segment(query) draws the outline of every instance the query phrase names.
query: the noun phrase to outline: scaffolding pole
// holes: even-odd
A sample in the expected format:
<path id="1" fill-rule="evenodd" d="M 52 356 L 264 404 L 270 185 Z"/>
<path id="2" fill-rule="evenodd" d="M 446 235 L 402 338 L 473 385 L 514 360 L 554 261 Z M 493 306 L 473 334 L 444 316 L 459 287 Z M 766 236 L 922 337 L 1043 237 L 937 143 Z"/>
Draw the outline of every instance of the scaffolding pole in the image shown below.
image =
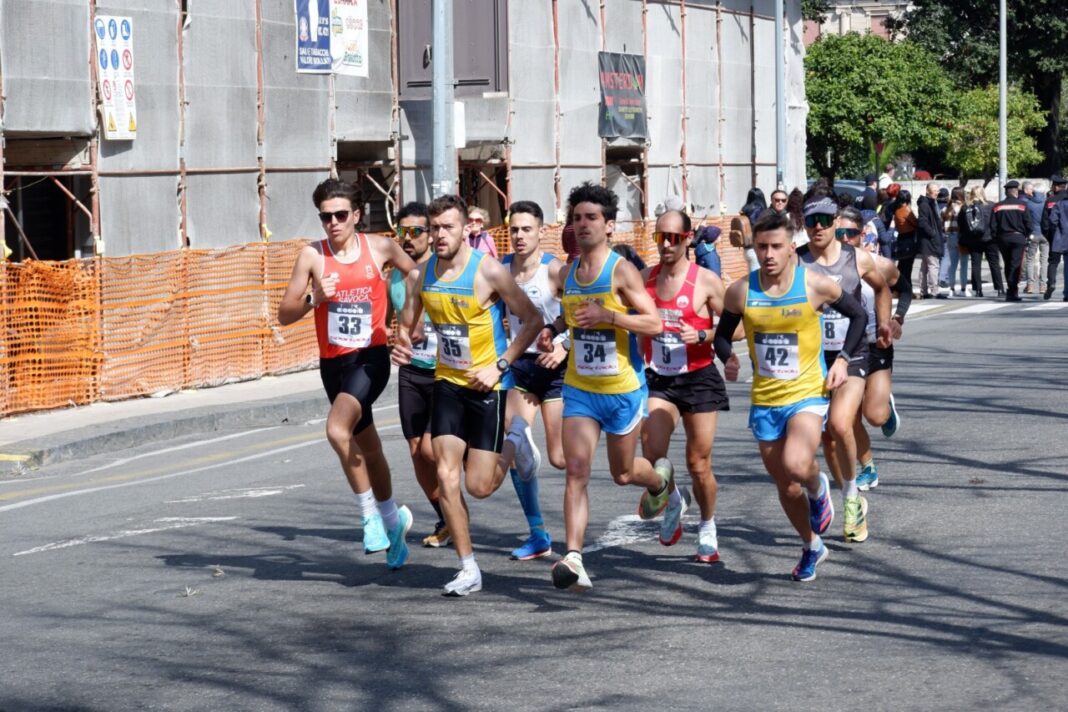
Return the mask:
<path id="1" fill-rule="evenodd" d="M 432 61 L 433 164 L 432 183 L 432 192 L 434 196 L 454 193 L 457 189 L 457 165 L 453 121 L 454 104 L 454 77 L 452 55 L 452 3 L 448 0 L 433 0 Z"/>

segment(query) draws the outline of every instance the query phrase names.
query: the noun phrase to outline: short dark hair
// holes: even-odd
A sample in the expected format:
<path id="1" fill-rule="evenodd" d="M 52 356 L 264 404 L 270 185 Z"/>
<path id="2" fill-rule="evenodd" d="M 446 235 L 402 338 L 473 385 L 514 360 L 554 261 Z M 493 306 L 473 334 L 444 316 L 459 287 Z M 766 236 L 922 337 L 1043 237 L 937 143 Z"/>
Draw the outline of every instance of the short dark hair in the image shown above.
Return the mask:
<path id="1" fill-rule="evenodd" d="M 312 196 L 313 203 L 318 208 L 324 201 L 336 198 L 348 199 L 353 210 L 361 210 L 363 200 L 360 190 L 352 184 L 345 181 L 333 178 L 328 178 L 317 185 Z"/>
<path id="2" fill-rule="evenodd" d="M 419 202 L 413 201 L 405 204 L 398 212 L 396 216 L 396 220 L 399 224 L 400 220 L 411 217 L 418 217 L 423 218 L 429 225 L 429 217 L 428 208 L 426 204 Z"/>
<path id="3" fill-rule="evenodd" d="M 683 211 L 679 210 L 667 210 L 656 219 L 658 220 L 666 215 L 675 214 L 679 215 L 681 217 L 683 225 L 683 232 L 689 233 L 692 229 L 692 222 L 690 216 Z"/>
<path id="4" fill-rule="evenodd" d="M 569 209 L 573 209 L 580 203 L 592 203 L 600 206 L 605 220 L 615 220 L 618 212 L 618 196 L 606 188 L 588 181 L 572 189 L 569 194 L 568 201 Z"/>
<path id="5" fill-rule="evenodd" d="M 539 225 L 544 224 L 544 213 L 538 204 L 532 201 L 522 200 L 511 203 L 509 207 L 508 213 L 510 217 L 520 214 L 528 214 L 533 216 L 537 220 Z"/>
<path id="6" fill-rule="evenodd" d="M 865 222 L 860 211 L 854 207 L 844 207 L 839 210 L 837 218 L 847 220 L 856 224 L 860 227 L 864 226 Z"/>
<path id="7" fill-rule="evenodd" d="M 787 234 L 792 237 L 794 231 L 792 222 L 787 215 L 772 211 L 765 211 L 758 219 L 752 229 L 752 235 L 754 240 L 759 233 L 765 232 L 769 232 L 781 229 L 786 230 Z"/>
<path id="8" fill-rule="evenodd" d="M 458 195 L 452 194 L 447 194 L 438 197 L 431 201 L 427 209 L 428 214 L 430 218 L 439 216 L 450 209 L 457 209 L 466 221 L 468 213 L 468 207 L 463 198 Z"/>

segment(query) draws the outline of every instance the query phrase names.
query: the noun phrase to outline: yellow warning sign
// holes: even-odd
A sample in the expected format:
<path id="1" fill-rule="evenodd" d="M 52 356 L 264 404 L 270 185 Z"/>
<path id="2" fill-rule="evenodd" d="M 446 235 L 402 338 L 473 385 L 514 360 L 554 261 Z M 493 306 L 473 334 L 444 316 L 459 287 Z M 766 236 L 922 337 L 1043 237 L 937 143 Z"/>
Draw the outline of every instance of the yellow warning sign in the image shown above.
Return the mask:
<path id="1" fill-rule="evenodd" d="M 108 123 L 107 125 L 108 131 L 113 132 L 117 130 L 114 117 L 109 111 L 108 116 Z"/>
<path id="2" fill-rule="evenodd" d="M 132 112 L 129 117 L 129 121 L 128 130 L 131 132 L 135 132 L 137 127 L 136 126 L 135 118 Z"/>

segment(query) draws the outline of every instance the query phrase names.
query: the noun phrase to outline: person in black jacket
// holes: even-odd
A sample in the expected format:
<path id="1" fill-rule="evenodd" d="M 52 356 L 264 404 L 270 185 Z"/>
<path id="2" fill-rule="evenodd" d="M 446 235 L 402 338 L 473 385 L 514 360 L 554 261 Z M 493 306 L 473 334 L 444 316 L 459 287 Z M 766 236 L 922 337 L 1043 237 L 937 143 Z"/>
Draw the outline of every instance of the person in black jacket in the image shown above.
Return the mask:
<path id="1" fill-rule="evenodd" d="M 939 287 L 940 262 L 944 252 L 945 241 L 941 211 L 936 201 L 939 191 L 939 184 L 931 182 L 926 185 L 926 195 L 917 199 L 919 250 L 921 258 L 920 283 L 921 298 L 942 297 Z"/>
<path id="2" fill-rule="evenodd" d="M 1050 222 L 1050 214 L 1057 203 L 1068 198 L 1068 179 L 1061 175 L 1053 175 L 1051 179 L 1052 191 L 1047 194 L 1045 206 L 1042 213 L 1041 224 L 1041 231 L 1052 247 L 1053 239 L 1053 231 Z M 1062 257 L 1061 253 L 1057 253 L 1050 249 L 1047 264 L 1047 287 L 1043 294 L 1043 300 L 1049 300 L 1056 288 L 1057 273 Z"/>
<path id="3" fill-rule="evenodd" d="M 1006 301 L 1013 302 L 1023 301 L 1018 292 L 1024 253 L 1032 230 L 1031 219 L 1026 202 L 1019 198 L 1019 182 L 1014 179 L 1005 184 L 1006 197 L 993 207 L 992 232 L 1005 263 L 1005 275 L 1007 292 Z"/>
<path id="4" fill-rule="evenodd" d="M 971 262 L 971 283 L 974 296 L 983 298 L 982 261 L 985 254 L 997 296 L 1004 296 L 1004 287 L 1001 271 L 1000 258 L 996 244 L 993 240 L 990 229 L 993 205 L 986 200 L 985 189 L 981 186 L 976 186 L 969 190 L 965 208 L 958 214 L 958 226 L 959 244 L 968 250 Z"/>

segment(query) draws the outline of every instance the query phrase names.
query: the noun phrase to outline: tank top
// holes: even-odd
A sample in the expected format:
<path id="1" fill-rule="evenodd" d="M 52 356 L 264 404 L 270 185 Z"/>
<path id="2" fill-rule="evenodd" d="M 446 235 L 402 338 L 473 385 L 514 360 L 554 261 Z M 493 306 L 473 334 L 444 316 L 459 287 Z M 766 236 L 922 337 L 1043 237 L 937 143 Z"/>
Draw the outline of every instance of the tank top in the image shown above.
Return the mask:
<path id="1" fill-rule="evenodd" d="M 710 330 L 713 322 L 711 317 L 701 317 L 695 312 L 694 295 L 696 282 L 701 268 L 696 264 L 690 263 L 684 283 L 673 297 L 662 301 L 657 294 L 657 279 L 661 265 L 653 267 L 646 282 L 646 290 L 654 300 L 663 325 L 662 333 L 645 341 L 645 360 L 655 373 L 666 376 L 673 376 L 701 369 L 712 363 L 712 343 L 684 344 L 679 335 L 681 323 L 685 323 L 697 330 Z"/>
<path id="2" fill-rule="evenodd" d="M 626 315 L 628 309 L 616 298 L 614 290 L 614 269 L 621 256 L 610 250 L 600 272 L 592 282 L 583 285 L 576 277 L 579 261 L 572 262 L 565 281 L 562 305 L 566 323 L 570 327 L 572 347 L 565 376 L 565 384 L 593 393 L 604 394 L 632 393 L 643 385 L 643 373 L 642 362 L 635 335 L 606 323 L 597 324 L 592 328 L 580 328 L 575 322 L 575 310 L 588 300 L 594 300 L 610 311 Z"/>
<path id="3" fill-rule="evenodd" d="M 767 295 L 760 284 L 759 269 L 749 273 L 743 321 L 750 358 L 753 364 L 752 405 L 771 407 L 789 405 L 809 398 L 825 396 L 826 366 L 824 362 L 820 314 L 811 307 L 805 281 L 805 268 L 799 265 L 794 268 L 791 285 L 785 294 L 778 296 Z"/>
<path id="4" fill-rule="evenodd" d="M 531 279 L 522 283 L 516 282 L 532 302 L 546 324 L 551 324 L 557 319 L 561 311 L 561 303 L 552 286 L 549 273 L 549 268 L 555 257 L 543 252 L 540 263 Z M 522 329 L 522 320 L 506 309 L 508 318 L 510 335 L 514 337 Z M 514 254 L 509 254 L 502 259 L 502 263 L 510 269 L 513 261 Z M 525 354 L 539 354 L 536 341 L 526 349 Z"/>
<path id="5" fill-rule="evenodd" d="M 369 240 L 365 234 L 357 233 L 356 238 L 360 253 L 354 262 L 348 263 L 337 261 L 327 239 L 313 245 L 323 257 L 322 277 L 335 273 L 339 276 L 335 294 L 315 308 L 314 317 L 320 358 L 333 358 L 374 346 L 386 345 L 388 339 L 385 319 L 387 292 L 385 280 L 373 256 Z"/>
<path id="6" fill-rule="evenodd" d="M 424 308 L 423 318 L 424 322 L 424 340 L 417 344 L 412 343 L 412 352 L 411 365 L 425 369 L 434 369 L 436 365 L 438 339 L 432 323 Z M 399 315 L 403 309 L 406 301 L 406 289 L 405 278 L 398 270 L 394 269 L 391 274 L 389 289 L 390 298 L 396 314 Z"/>
<path id="7" fill-rule="evenodd" d="M 861 298 L 861 280 L 857 266 L 856 251 L 851 245 L 841 244 L 839 259 L 832 265 L 824 265 L 817 262 L 808 245 L 798 249 L 797 254 L 803 266 L 831 278 L 839 284 L 843 292 L 860 302 Z M 824 305 L 822 314 L 823 350 L 829 353 L 836 353 L 843 348 L 849 324 L 849 319 L 828 305 Z M 866 352 L 866 343 L 857 350 Z M 851 354 L 855 357 L 860 354 Z"/>
<path id="8" fill-rule="evenodd" d="M 869 344 L 873 344 L 877 338 L 877 328 L 875 312 L 875 296 L 873 288 L 862 280 L 861 285 L 861 294 L 862 304 L 867 314 L 867 322 L 865 330 L 866 339 Z"/>
<path id="9" fill-rule="evenodd" d="M 438 356 L 435 372 L 435 379 L 448 381 L 469 388 L 469 373 L 480 368 L 495 365 L 507 349 L 507 340 L 504 331 L 504 303 L 497 298 L 487 307 L 482 307 L 475 292 L 475 280 L 481 261 L 489 256 L 477 250 L 469 250 L 468 259 L 461 274 L 450 282 L 437 277 L 437 256 L 432 256 L 426 264 L 421 287 L 421 299 L 439 340 Z M 511 371 L 505 371 L 494 390 L 507 389 L 512 387 Z"/>

